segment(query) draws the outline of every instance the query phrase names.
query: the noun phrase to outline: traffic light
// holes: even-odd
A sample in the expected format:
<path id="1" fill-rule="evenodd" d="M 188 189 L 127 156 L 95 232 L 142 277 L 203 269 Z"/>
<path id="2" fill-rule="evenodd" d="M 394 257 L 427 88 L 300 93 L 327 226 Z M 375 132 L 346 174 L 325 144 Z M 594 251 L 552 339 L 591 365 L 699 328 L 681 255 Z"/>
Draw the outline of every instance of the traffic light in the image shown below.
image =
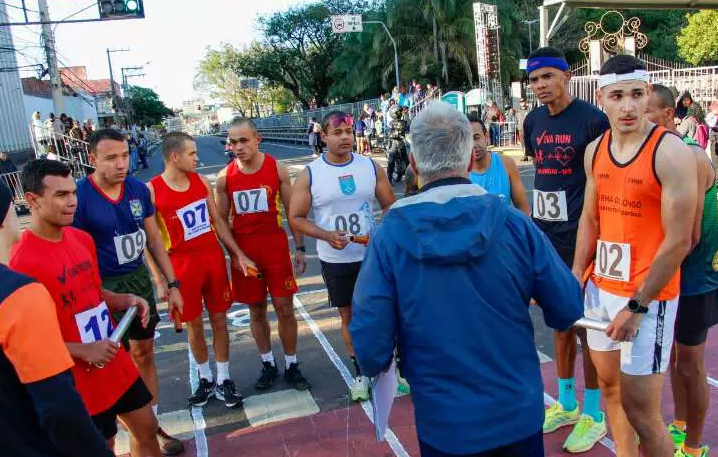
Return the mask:
<path id="1" fill-rule="evenodd" d="M 99 0 L 98 3 L 101 19 L 144 18 L 144 10 L 142 0 Z"/>

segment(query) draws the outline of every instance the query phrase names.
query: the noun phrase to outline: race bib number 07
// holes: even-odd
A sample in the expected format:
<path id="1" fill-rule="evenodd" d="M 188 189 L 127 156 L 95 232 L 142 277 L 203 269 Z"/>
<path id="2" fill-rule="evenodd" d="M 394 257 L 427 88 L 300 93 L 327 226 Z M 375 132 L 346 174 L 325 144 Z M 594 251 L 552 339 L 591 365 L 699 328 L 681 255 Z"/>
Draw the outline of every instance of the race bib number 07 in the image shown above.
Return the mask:
<path id="1" fill-rule="evenodd" d="M 110 337 L 114 329 L 106 303 L 104 301 L 93 308 L 75 315 L 76 322 L 82 343 L 91 343 L 103 340 Z"/>
<path id="2" fill-rule="evenodd" d="M 182 224 L 184 232 L 184 240 L 187 241 L 198 237 L 211 231 L 211 223 L 208 211 L 206 199 L 202 199 L 188 205 L 176 211 L 176 213 Z"/>
<path id="3" fill-rule="evenodd" d="M 337 215 L 333 217 L 333 229 L 336 231 L 345 233 L 349 235 L 359 235 L 366 234 L 366 229 L 363 216 L 357 213 L 345 214 Z"/>
<path id="4" fill-rule="evenodd" d="M 616 243 L 598 240 L 594 273 L 601 277 L 626 282 L 630 281 L 630 270 L 631 248 L 630 244 L 624 243 Z"/>
<path id="5" fill-rule="evenodd" d="M 551 222 L 568 221 L 568 216 L 566 195 L 565 191 L 555 191 L 545 192 L 538 190 L 534 190 L 533 195 L 533 218 Z"/>
<path id="6" fill-rule="evenodd" d="M 249 190 L 237 191 L 233 192 L 233 197 L 235 210 L 237 215 L 247 214 L 269 212 L 267 190 L 263 188 Z"/>
<path id="7" fill-rule="evenodd" d="M 137 230 L 139 231 L 133 233 L 114 237 L 114 241 L 118 263 L 121 265 L 132 262 L 139 258 L 142 254 L 146 246 L 146 232 L 142 229 Z"/>

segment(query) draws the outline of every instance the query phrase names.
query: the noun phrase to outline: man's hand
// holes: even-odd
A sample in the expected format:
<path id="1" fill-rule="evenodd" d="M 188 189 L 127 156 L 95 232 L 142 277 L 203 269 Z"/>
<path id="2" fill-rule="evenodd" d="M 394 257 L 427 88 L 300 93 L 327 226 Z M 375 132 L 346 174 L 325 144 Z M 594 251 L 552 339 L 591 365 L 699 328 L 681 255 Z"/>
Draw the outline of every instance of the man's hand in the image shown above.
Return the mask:
<path id="1" fill-rule="evenodd" d="M 328 233 L 324 240 L 330 244 L 330 246 L 337 250 L 342 250 L 349 244 L 349 240 L 346 234 L 338 231 L 328 232 Z"/>
<path id="2" fill-rule="evenodd" d="M 156 293 L 156 295 L 159 301 L 163 301 L 167 299 L 168 291 L 167 287 L 166 282 L 163 278 L 162 280 L 154 282 Z"/>
<path id="3" fill-rule="evenodd" d="M 168 299 L 167 297 L 168 307 L 168 312 L 171 317 L 175 315 L 175 312 L 179 312 L 181 314 L 183 310 L 183 300 L 181 296 L 180 291 L 176 288 L 171 288 L 168 293 Z"/>
<path id="4" fill-rule="evenodd" d="M 137 307 L 138 312 L 137 314 L 141 321 L 142 327 L 145 328 L 147 327 L 150 321 L 150 311 L 148 302 L 144 299 L 135 295 L 131 294 L 127 294 L 126 297 L 128 308 L 133 306 Z"/>
<path id="5" fill-rule="evenodd" d="M 241 254 L 232 254 L 233 260 L 233 264 L 235 268 L 243 272 L 244 275 L 247 276 L 249 267 L 253 267 L 257 270 L 256 264 L 245 255 L 246 254 L 241 253 Z"/>
<path id="6" fill-rule="evenodd" d="M 108 340 L 103 340 L 98 342 L 83 344 L 82 347 L 81 359 L 89 364 L 93 366 L 98 365 L 106 365 L 114 359 L 120 349 L 120 345 Z"/>
<path id="7" fill-rule="evenodd" d="M 296 251 L 294 258 L 294 266 L 295 274 L 299 276 L 303 274 L 306 270 L 307 265 L 306 260 L 306 256 L 305 252 L 300 251 Z"/>
<path id="8" fill-rule="evenodd" d="M 606 330 L 606 335 L 615 341 L 632 341 L 635 337 L 637 335 L 639 326 L 645 314 L 633 313 L 626 307 L 618 313 Z"/>

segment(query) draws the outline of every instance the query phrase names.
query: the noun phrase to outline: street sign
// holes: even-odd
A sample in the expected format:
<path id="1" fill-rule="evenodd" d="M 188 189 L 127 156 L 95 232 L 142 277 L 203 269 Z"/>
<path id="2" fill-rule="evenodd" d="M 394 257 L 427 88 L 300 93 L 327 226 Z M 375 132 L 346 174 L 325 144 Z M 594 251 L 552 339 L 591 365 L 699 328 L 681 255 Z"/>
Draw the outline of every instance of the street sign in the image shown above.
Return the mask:
<path id="1" fill-rule="evenodd" d="M 251 79 L 244 79 L 240 80 L 240 89 L 245 90 L 249 89 L 256 90 L 259 88 L 259 80 L 254 78 L 249 78 Z"/>
<path id="2" fill-rule="evenodd" d="M 333 33 L 341 33 L 362 32 L 363 28 L 362 15 L 338 15 L 331 17 L 332 29 Z"/>

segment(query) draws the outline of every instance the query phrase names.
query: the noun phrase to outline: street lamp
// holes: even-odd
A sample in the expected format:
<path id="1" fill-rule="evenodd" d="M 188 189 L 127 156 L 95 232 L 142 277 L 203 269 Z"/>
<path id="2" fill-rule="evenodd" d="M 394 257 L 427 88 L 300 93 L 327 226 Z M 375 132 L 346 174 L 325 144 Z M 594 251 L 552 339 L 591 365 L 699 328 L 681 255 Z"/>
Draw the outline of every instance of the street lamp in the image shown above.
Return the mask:
<path id="1" fill-rule="evenodd" d="M 524 20 L 520 22 L 528 26 L 529 33 L 529 37 L 530 53 L 533 52 L 532 43 L 532 28 L 531 26 L 535 23 L 539 22 L 538 18 L 537 20 Z"/>

